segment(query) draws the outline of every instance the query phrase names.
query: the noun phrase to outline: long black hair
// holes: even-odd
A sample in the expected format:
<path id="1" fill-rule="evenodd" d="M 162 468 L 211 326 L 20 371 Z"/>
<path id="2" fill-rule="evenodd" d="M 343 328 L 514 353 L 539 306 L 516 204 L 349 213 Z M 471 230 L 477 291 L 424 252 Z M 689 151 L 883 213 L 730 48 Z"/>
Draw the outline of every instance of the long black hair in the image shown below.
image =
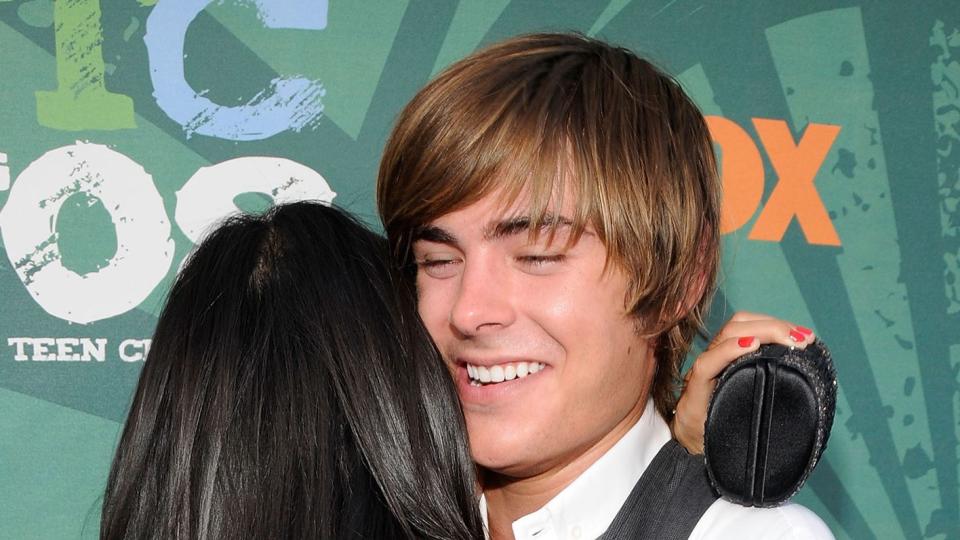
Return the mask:
<path id="1" fill-rule="evenodd" d="M 413 293 L 394 272 L 385 240 L 337 209 L 311 202 L 277 206 L 264 215 L 233 217 L 203 241 L 180 272 L 159 321 L 107 482 L 101 525 L 101 538 L 420 538 L 453 539 L 483 538 L 463 418 L 451 379 L 417 315 Z"/>

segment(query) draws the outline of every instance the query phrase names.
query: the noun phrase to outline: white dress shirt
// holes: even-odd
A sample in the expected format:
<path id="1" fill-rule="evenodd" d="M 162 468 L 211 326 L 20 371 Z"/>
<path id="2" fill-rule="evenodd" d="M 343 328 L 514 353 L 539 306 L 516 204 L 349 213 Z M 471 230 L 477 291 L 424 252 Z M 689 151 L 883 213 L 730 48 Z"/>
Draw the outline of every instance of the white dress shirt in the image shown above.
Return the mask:
<path id="1" fill-rule="evenodd" d="M 582 540 L 595 539 L 607 530 L 644 471 L 662 447 L 671 437 L 668 425 L 659 415 L 649 399 L 641 419 L 615 445 L 561 492 L 540 509 L 513 522 L 512 529 L 516 540 Z M 789 503 L 776 508 L 765 509 L 740 506 L 719 498 L 703 514 L 689 537 L 696 540 L 728 539 L 799 540 L 833 540 L 833 536 L 824 523 L 812 512 L 800 505 Z M 481 497 L 479 506 L 487 529 L 487 510 L 485 498 Z"/>

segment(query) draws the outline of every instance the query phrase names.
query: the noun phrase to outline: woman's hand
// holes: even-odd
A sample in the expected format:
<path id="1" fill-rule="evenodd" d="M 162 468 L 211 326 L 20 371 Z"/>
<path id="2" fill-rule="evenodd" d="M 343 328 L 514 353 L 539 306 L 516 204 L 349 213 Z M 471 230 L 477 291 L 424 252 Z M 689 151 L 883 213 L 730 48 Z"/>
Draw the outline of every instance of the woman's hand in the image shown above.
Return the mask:
<path id="1" fill-rule="evenodd" d="M 692 454 L 702 454 L 705 421 L 709 401 L 716 383 L 716 379 L 726 366 L 741 356 L 757 349 L 761 344 L 772 343 L 804 348 L 814 340 L 814 334 L 810 329 L 766 315 L 746 312 L 737 312 L 718 332 L 705 350 L 696 360 L 685 376 L 685 382 L 671 426 L 674 437 Z"/>

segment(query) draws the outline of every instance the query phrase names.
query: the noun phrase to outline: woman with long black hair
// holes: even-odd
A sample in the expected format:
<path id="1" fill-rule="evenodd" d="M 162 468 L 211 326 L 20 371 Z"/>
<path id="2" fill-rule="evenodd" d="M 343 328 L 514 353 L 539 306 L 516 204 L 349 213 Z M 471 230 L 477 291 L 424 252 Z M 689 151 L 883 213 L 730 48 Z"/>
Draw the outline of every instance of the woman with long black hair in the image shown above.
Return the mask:
<path id="1" fill-rule="evenodd" d="M 483 539 L 475 487 L 475 472 L 467 448 L 463 420 L 453 383 L 417 316 L 414 295 L 395 274 L 385 242 L 342 211 L 312 202 L 273 207 L 266 215 L 233 217 L 204 240 L 181 270 L 160 317 L 110 473 L 103 506 L 100 538 L 377 538 Z"/>

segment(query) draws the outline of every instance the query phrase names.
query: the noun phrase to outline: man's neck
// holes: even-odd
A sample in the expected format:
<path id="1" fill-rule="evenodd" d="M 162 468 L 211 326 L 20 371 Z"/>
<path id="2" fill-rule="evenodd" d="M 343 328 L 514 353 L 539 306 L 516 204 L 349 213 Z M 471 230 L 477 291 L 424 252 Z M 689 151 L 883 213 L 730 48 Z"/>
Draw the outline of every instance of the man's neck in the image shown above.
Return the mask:
<path id="1" fill-rule="evenodd" d="M 559 494 L 615 445 L 640 419 L 644 412 L 646 396 L 610 431 L 600 439 L 581 451 L 574 452 L 573 456 L 529 477 L 518 478 L 505 476 L 489 470 L 482 470 L 481 479 L 487 509 L 490 540 L 514 540 L 512 525 L 514 521 L 540 509 Z"/>

